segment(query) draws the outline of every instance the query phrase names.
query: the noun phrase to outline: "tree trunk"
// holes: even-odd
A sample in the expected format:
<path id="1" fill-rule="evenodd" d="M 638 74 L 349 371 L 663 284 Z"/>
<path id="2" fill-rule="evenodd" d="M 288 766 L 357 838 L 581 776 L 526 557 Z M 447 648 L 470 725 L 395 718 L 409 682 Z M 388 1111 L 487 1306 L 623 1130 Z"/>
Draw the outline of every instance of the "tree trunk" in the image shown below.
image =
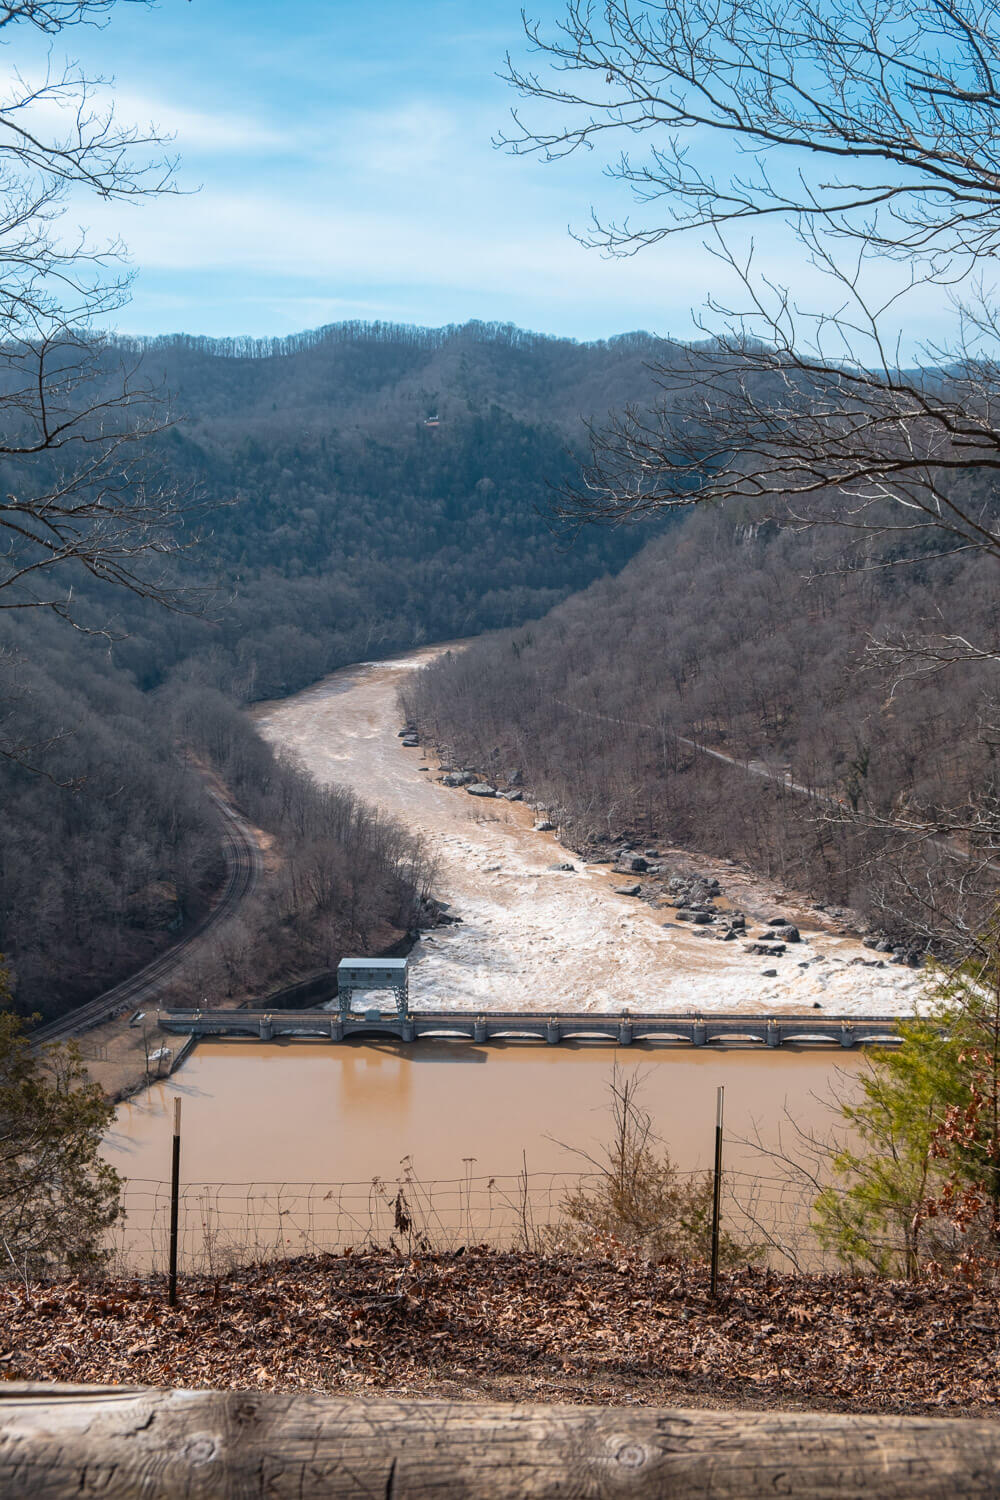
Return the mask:
<path id="1" fill-rule="evenodd" d="M 536 1497 L 634 1497 L 687 1500 L 788 1496 L 915 1500 L 1000 1496 L 1000 1424 L 985 1421 L 805 1414 L 460 1404 L 382 1400 L 349 1402 L 325 1395 L 8 1384 L 0 1386 L 0 1498 L 50 1500 L 91 1495 L 106 1500 L 213 1500 L 294 1497 L 299 1500 L 383 1497 L 393 1500 L 532 1500 Z"/>

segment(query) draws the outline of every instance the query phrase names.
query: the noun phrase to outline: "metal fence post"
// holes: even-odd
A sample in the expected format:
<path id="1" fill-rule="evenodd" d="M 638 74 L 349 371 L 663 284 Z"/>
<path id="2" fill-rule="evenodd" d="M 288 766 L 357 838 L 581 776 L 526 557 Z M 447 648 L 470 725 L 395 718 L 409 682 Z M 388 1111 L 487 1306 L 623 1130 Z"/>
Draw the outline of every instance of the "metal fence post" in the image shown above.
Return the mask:
<path id="1" fill-rule="evenodd" d="M 171 1201 L 170 1226 L 168 1300 L 170 1306 L 176 1306 L 177 1298 L 178 1221 L 179 1213 L 180 1122 L 181 1114 L 181 1099 L 178 1095 L 174 1101 L 174 1127 L 172 1145 Z"/>
<path id="2" fill-rule="evenodd" d="M 717 1295 L 719 1250 L 720 1210 L 722 1159 L 724 1085 L 717 1088 L 717 1103 L 713 1184 L 712 1236 L 711 1245 L 711 1276 L 710 1295 L 714 1301 Z"/>

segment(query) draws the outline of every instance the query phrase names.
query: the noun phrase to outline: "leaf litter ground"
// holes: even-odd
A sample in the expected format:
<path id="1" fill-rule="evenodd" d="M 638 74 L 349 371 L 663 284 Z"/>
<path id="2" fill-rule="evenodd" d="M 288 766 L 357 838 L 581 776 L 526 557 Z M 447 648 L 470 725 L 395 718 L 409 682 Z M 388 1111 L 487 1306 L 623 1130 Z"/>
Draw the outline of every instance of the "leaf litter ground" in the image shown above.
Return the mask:
<path id="1" fill-rule="evenodd" d="M 446 1397 L 471 1400 L 521 1400 L 988 1415 L 997 1410 L 1000 1287 L 970 1288 L 953 1282 L 901 1283 L 833 1275 L 793 1276 L 749 1268 L 725 1276 L 718 1305 L 711 1305 L 705 1271 L 615 1258 L 595 1260 L 471 1249 L 465 1253 L 403 1257 L 385 1252 L 302 1258 L 182 1280 L 179 1307 L 166 1307 L 164 1280 L 116 1278 L 0 1287 L 1 1370 L 11 1379 Z"/>

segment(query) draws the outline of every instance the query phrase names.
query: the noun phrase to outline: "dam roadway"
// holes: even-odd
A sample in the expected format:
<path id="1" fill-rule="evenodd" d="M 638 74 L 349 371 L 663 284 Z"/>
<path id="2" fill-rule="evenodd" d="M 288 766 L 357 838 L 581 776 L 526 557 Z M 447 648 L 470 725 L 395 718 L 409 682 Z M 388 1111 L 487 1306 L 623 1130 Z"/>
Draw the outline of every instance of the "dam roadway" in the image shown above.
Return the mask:
<path id="1" fill-rule="evenodd" d="M 792 1015 L 615 1013 L 606 1015 L 532 1012 L 410 1012 L 407 1016 L 382 1012 L 352 1013 L 345 1018 L 340 1012 L 222 1009 L 159 1012 L 158 1024 L 167 1032 L 189 1036 L 192 1044 L 202 1038 L 243 1040 L 315 1039 L 336 1043 L 382 1037 L 412 1044 L 424 1038 L 465 1040 L 477 1044 L 499 1041 L 535 1039 L 550 1045 L 587 1039 L 624 1046 L 653 1041 L 702 1047 L 717 1043 L 748 1043 L 773 1048 L 784 1046 L 838 1046 L 849 1050 L 858 1044 L 897 1045 L 900 1039 L 890 1017 Z"/>

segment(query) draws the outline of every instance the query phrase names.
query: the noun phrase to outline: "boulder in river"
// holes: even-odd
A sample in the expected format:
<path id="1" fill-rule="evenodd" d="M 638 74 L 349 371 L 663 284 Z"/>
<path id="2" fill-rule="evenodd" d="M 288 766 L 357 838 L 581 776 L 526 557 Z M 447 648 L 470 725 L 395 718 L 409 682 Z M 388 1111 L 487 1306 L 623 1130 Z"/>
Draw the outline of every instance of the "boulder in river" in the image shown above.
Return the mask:
<path id="1" fill-rule="evenodd" d="M 548 832 L 555 831 L 556 826 L 552 821 L 543 818 L 536 821 L 533 826 L 534 831 L 543 832 Z"/>
<path id="2" fill-rule="evenodd" d="M 485 783 L 476 783 L 466 786 L 466 790 L 469 795 L 486 798 L 495 798 L 497 794 L 495 788 Z"/>
<path id="3" fill-rule="evenodd" d="M 648 868 L 647 860 L 641 855 L 628 854 L 622 857 L 620 862 L 627 871 L 638 873 L 645 872 Z"/>
<path id="4" fill-rule="evenodd" d="M 449 787 L 458 787 L 465 786 L 475 781 L 474 776 L 470 773 L 463 771 L 451 771 L 442 778 L 443 784 Z"/>
<path id="5" fill-rule="evenodd" d="M 801 941 L 799 930 L 792 923 L 788 923 L 782 926 L 776 926 L 772 928 L 773 936 L 779 940 L 788 943 L 797 943 Z"/>
<path id="6" fill-rule="evenodd" d="M 613 888 L 614 892 L 626 896 L 639 896 L 641 891 L 641 885 L 637 883 L 629 885 L 617 886 Z"/>
<path id="7" fill-rule="evenodd" d="M 506 799 L 511 802 L 516 802 L 523 801 L 523 794 L 521 790 L 515 788 L 506 791 L 500 794 Z"/>

